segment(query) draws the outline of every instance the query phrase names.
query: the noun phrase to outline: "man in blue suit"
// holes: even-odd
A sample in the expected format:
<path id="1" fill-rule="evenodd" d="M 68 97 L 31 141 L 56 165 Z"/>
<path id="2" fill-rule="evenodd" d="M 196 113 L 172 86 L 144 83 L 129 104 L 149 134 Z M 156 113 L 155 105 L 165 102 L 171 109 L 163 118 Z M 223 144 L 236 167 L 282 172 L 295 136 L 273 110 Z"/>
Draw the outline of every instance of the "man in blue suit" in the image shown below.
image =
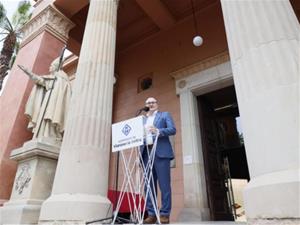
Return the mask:
<path id="1" fill-rule="evenodd" d="M 171 144 L 169 140 L 169 136 L 175 135 L 176 129 L 172 118 L 169 112 L 162 112 L 158 111 L 158 104 L 156 98 L 151 97 L 146 100 L 145 104 L 149 109 L 144 120 L 145 131 L 154 135 L 159 134 L 158 138 L 153 167 L 152 171 L 153 175 L 154 186 L 151 181 L 150 184 L 153 195 L 157 193 L 157 180 L 161 193 L 161 199 L 162 205 L 160 209 L 160 223 L 169 223 L 169 218 L 171 210 L 171 189 L 170 166 L 170 162 L 174 157 L 174 153 Z M 157 220 L 155 214 L 154 208 L 150 196 L 148 196 L 146 204 L 147 209 L 148 213 L 148 217 L 142 222 L 145 224 L 154 224 Z M 144 165 L 147 165 L 149 153 L 145 144 L 142 148 L 142 154 Z M 152 149 L 150 148 L 153 147 L 148 145 L 148 149 Z M 154 190 L 153 185 L 155 188 Z"/>

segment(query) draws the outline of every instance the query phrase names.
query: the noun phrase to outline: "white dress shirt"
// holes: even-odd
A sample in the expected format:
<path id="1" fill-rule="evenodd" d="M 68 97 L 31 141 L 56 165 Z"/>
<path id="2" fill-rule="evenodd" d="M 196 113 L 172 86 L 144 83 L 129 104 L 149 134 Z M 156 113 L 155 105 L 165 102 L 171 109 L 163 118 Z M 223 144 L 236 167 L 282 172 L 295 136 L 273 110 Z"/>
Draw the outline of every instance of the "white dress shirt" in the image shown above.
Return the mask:
<path id="1" fill-rule="evenodd" d="M 145 125 L 146 130 L 147 128 L 154 125 L 153 122 L 154 124 L 154 120 L 157 113 L 157 109 L 156 111 L 152 113 L 152 115 L 147 116 L 147 119 Z"/>
<path id="2" fill-rule="evenodd" d="M 145 127 L 146 141 L 147 145 L 152 145 L 153 143 L 153 134 L 149 131 L 149 127 L 154 126 L 154 120 L 157 113 L 157 109 L 156 111 L 152 113 L 153 114 L 147 116 L 147 118 L 146 122 L 144 126 Z"/>

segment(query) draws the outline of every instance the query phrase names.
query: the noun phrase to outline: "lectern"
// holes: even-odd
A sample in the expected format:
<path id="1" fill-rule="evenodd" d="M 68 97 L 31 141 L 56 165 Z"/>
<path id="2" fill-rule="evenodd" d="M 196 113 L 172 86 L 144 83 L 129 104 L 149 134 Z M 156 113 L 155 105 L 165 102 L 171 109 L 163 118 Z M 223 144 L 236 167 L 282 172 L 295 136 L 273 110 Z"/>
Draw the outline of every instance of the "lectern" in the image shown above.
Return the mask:
<path id="1" fill-rule="evenodd" d="M 117 202 L 113 216 L 112 224 L 115 224 L 120 207 L 125 196 L 129 199 L 127 199 L 131 213 L 131 222 L 133 223 L 142 224 L 145 213 L 146 204 L 145 203 L 149 197 L 154 207 L 158 223 L 160 223 L 158 205 L 155 190 L 154 184 L 152 171 L 155 157 L 157 142 L 159 134 L 152 136 L 146 135 L 143 123 L 143 116 L 139 116 L 134 118 L 116 123 L 112 125 L 112 151 L 120 153 L 121 163 L 121 167 L 124 174 L 120 192 L 121 193 Z M 145 146 L 148 156 L 148 160 L 146 165 L 142 157 L 141 146 Z M 129 195 L 125 195 L 125 193 L 130 193 Z"/>

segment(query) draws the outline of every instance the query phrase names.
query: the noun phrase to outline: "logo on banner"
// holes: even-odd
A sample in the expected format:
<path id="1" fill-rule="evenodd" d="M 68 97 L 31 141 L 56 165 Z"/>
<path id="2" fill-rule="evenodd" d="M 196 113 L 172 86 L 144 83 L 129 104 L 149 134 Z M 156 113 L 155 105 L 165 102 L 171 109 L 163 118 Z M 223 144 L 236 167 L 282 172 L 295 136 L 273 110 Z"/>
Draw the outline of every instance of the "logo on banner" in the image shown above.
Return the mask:
<path id="1" fill-rule="evenodd" d="M 144 131 L 143 118 L 144 117 L 141 116 L 130 119 L 113 124 L 112 125 L 112 151 L 115 152 L 124 150 L 143 145 Z"/>
<path id="2" fill-rule="evenodd" d="M 130 133 L 131 129 L 131 127 L 127 124 L 123 127 L 122 131 L 125 136 L 126 136 Z"/>

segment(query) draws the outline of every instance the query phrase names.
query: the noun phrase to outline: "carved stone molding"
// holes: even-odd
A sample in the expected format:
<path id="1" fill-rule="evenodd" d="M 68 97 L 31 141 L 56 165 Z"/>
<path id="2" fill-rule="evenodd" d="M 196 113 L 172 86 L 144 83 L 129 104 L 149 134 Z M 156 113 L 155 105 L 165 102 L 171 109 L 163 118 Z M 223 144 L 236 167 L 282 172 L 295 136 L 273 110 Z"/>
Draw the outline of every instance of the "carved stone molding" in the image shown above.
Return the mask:
<path id="1" fill-rule="evenodd" d="M 176 80 L 186 77 L 194 73 L 202 71 L 214 66 L 221 64 L 230 60 L 228 51 L 225 51 L 215 56 L 208 58 L 204 60 L 188 66 L 177 70 L 170 73 L 171 76 Z"/>
<path id="2" fill-rule="evenodd" d="M 15 183 L 15 189 L 19 195 L 23 193 L 24 188 L 27 188 L 31 179 L 31 175 L 30 172 L 31 168 L 29 164 L 27 163 L 25 163 L 20 169 L 20 171 L 18 175 L 17 176 Z"/>
<path id="3" fill-rule="evenodd" d="M 21 45 L 21 47 L 28 43 L 29 42 L 42 32 L 46 31 L 50 33 L 59 39 L 64 42 L 67 42 L 68 38 L 68 34 L 69 32 L 75 25 L 72 21 L 67 18 L 66 16 L 56 9 L 54 5 L 50 5 L 47 7 L 34 17 L 27 23 L 23 26 L 22 30 L 23 36 L 23 41 Z"/>

